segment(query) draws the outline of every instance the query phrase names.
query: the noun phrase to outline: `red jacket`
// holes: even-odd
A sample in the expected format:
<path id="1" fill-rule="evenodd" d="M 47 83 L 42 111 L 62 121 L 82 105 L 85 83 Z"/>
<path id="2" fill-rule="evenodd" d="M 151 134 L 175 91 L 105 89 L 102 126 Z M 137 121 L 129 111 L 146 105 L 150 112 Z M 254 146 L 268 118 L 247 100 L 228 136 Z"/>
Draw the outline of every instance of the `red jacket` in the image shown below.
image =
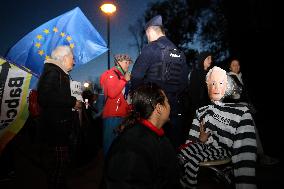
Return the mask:
<path id="1" fill-rule="evenodd" d="M 100 84 L 103 89 L 106 100 L 106 102 L 103 111 L 103 118 L 110 117 L 124 117 L 128 114 L 129 108 L 129 106 L 124 97 L 124 89 L 127 82 L 125 79 L 123 74 L 115 67 L 111 68 L 111 69 L 106 71 L 101 75 L 100 80 Z"/>

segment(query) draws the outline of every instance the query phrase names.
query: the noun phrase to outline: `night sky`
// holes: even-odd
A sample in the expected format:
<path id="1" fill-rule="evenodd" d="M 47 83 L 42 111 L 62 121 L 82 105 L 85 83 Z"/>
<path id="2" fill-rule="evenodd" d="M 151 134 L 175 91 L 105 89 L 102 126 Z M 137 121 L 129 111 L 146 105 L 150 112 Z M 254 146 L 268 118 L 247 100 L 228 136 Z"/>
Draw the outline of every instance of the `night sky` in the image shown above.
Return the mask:
<path id="1" fill-rule="evenodd" d="M 71 0 L 57 1 L 59 0 L 43 1 L 29 0 L 27 1 L 1 0 L 0 23 L 0 55 L 4 57 L 7 51 L 19 40 L 34 29 L 46 22 L 78 6 L 94 26 L 107 44 L 107 22 L 106 15 L 103 14 L 99 8 L 102 3 L 103 5 L 103 0 Z M 134 24 L 138 18 L 142 18 L 148 4 L 158 0 L 118 0 L 114 2 L 117 7 L 117 10 L 111 18 L 110 27 L 110 34 L 111 64 L 113 61 L 113 55 L 117 53 L 129 53 L 131 57 L 135 60 L 137 56 L 137 50 L 131 45 L 133 42 L 133 38 L 128 29 L 129 25 Z M 103 71 L 107 69 L 107 52 L 88 64 L 75 68 L 74 69 L 71 74 L 73 79 L 81 81 L 88 80 L 94 80 Z"/>

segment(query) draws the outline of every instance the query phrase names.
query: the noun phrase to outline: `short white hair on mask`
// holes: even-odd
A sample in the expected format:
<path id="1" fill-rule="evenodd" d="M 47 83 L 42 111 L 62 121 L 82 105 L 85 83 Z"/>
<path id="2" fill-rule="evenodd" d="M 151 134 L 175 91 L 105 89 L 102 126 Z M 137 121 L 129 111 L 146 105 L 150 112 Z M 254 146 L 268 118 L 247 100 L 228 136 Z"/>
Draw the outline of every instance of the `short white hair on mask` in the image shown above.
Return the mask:
<path id="1" fill-rule="evenodd" d="M 52 59 L 62 61 L 64 56 L 68 55 L 73 54 L 72 49 L 68 46 L 58 46 L 52 51 L 51 56 Z"/>
<path id="2" fill-rule="evenodd" d="M 221 76 L 222 74 L 226 80 L 227 83 L 227 80 L 226 75 L 227 75 L 225 70 L 221 69 L 220 67 L 215 66 L 209 70 L 206 76 L 206 83 L 208 83 L 208 81 L 213 72 L 219 72 Z"/>
<path id="3" fill-rule="evenodd" d="M 226 89 L 224 96 L 228 96 L 233 95 L 231 94 L 237 91 L 239 91 L 239 87 L 238 86 L 232 78 L 228 75 L 227 76 L 227 72 L 219 67 L 215 66 L 209 70 L 206 76 L 206 82 L 208 85 L 208 81 L 213 72 L 219 72 L 220 75 L 223 75 L 224 78 L 227 86 Z"/>

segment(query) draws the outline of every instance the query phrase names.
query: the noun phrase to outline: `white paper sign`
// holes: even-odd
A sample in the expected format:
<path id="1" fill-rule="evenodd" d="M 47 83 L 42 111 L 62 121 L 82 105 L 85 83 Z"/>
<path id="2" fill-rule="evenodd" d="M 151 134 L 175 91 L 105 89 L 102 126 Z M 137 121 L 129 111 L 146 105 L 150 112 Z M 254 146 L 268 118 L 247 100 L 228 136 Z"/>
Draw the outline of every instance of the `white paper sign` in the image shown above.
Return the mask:
<path id="1" fill-rule="evenodd" d="M 83 101 L 82 94 L 82 86 L 81 82 L 75 81 L 71 80 L 73 81 L 70 81 L 71 95 L 75 97 L 76 97 L 77 100 L 79 100 Z"/>

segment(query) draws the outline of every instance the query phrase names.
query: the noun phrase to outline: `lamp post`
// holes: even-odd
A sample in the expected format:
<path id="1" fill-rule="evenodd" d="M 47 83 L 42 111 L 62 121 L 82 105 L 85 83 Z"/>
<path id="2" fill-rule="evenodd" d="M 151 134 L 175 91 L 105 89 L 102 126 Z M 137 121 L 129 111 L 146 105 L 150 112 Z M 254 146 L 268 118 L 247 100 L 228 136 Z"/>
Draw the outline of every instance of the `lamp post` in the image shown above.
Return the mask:
<path id="1" fill-rule="evenodd" d="M 107 17 L 107 39 L 108 55 L 108 69 L 110 69 L 110 17 L 116 10 L 116 6 L 114 4 L 108 3 L 104 3 L 106 4 L 101 5 L 100 9 L 105 13 L 106 13 Z"/>

